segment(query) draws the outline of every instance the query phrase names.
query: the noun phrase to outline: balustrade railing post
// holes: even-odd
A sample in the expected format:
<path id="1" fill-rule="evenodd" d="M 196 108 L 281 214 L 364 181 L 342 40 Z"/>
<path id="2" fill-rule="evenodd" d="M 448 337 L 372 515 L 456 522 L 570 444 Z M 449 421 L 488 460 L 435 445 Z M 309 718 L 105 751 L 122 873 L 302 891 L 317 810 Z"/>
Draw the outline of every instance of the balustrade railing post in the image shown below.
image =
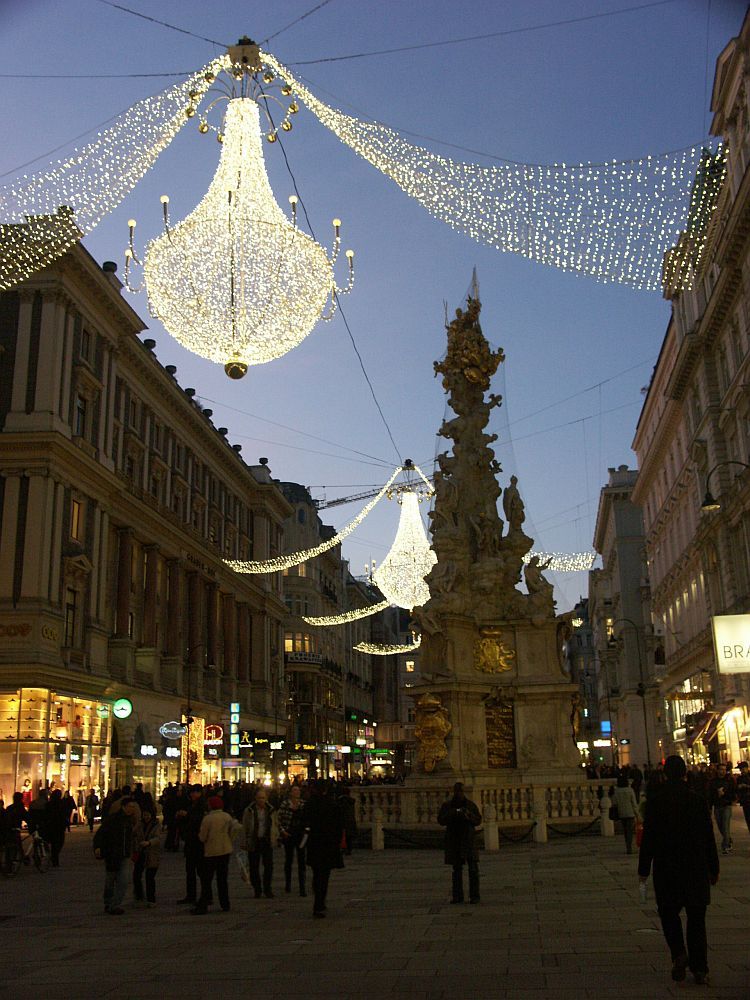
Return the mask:
<path id="1" fill-rule="evenodd" d="M 484 844 L 485 851 L 490 852 L 495 852 L 499 851 L 499 834 L 497 816 L 497 810 L 494 804 L 487 802 L 483 808 Z"/>
<path id="2" fill-rule="evenodd" d="M 383 810 L 380 806 L 376 806 L 373 810 L 372 817 L 372 851 L 380 851 L 384 850 Z"/>
<path id="3" fill-rule="evenodd" d="M 535 824 L 533 838 L 536 843 L 544 843 L 548 842 L 546 788 L 543 786 L 538 786 L 534 785 L 532 789 L 532 811 Z"/>

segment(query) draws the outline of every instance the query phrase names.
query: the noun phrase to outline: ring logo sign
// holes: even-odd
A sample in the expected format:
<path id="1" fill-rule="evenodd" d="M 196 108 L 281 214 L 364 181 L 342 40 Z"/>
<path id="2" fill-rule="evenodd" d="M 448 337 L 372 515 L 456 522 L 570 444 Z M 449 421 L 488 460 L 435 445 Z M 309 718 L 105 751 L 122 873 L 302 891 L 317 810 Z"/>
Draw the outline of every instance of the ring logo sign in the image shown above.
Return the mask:
<path id="1" fill-rule="evenodd" d="M 715 616 L 712 620 L 715 653 L 720 674 L 750 674 L 750 615 L 738 615 Z"/>

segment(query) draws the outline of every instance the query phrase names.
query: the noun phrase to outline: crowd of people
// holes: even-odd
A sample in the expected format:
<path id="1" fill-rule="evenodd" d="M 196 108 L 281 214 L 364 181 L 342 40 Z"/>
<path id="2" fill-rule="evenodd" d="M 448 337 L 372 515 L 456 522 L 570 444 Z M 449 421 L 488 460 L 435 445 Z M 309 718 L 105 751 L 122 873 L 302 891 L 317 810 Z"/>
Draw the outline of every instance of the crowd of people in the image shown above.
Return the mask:
<path id="1" fill-rule="evenodd" d="M 732 851 L 733 843 L 731 833 L 732 808 L 736 802 L 741 805 L 746 823 L 750 832 L 750 765 L 744 760 L 735 767 L 738 774 L 734 776 L 731 762 L 700 763 L 686 768 L 685 780 L 686 786 L 704 800 L 721 836 L 721 852 L 726 855 Z M 620 768 L 606 768 L 606 774 L 599 773 L 588 776 L 602 781 L 602 788 L 610 781 L 616 782 L 608 789 L 612 803 L 610 811 L 611 818 L 620 821 L 627 853 L 632 853 L 634 837 L 640 845 L 648 801 L 662 789 L 666 780 L 665 767 L 660 763 L 657 767 L 640 769 L 637 765 L 625 765 Z"/>
<path id="2" fill-rule="evenodd" d="M 290 894 L 295 869 L 299 896 L 307 896 L 307 869 L 312 871 L 313 917 L 324 918 L 330 872 L 343 866 L 343 855 L 350 852 L 357 832 L 354 803 L 347 784 L 320 779 L 306 782 L 288 782 L 267 787 L 260 783 L 222 782 L 212 785 L 168 785 L 160 797 L 161 823 L 157 820 L 157 805 L 142 787 L 115 789 L 104 798 L 101 809 L 102 819 L 93 839 L 94 852 L 105 864 L 104 906 L 107 914 L 119 916 L 131 878 L 134 898 L 150 906 L 156 902 L 156 876 L 161 856 L 161 825 L 166 832 L 164 850 L 185 853 L 185 896 L 176 902 L 190 905 L 192 915 L 204 915 L 214 901 L 214 886 L 221 910 L 230 910 L 229 867 L 234 857 L 244 880 L 250 884 L 256 898 L 273 898 L 275 847 L 284 847 L 284 890 Z M 145 874 L 145 897 L 142 880 Z"/>

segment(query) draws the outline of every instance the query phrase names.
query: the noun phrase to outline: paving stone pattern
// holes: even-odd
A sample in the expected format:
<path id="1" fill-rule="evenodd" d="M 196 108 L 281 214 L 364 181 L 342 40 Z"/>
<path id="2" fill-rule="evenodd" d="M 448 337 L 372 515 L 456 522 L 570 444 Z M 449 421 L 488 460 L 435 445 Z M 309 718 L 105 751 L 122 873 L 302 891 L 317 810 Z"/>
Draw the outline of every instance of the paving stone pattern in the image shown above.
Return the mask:
<path id="1" fill-rule="evenodd" d="M 255 900 L 233 864 L 230 882 L 232 912 L 195 917 L 174 902 L 185 893 L 181 855 L 165 854 L 157 877 L 157 907 L 140 909 L 128 897 L 125 916 L 105 916 L 101 900 L 104 867 L 92 857 L 88 829 L 76 828 L 68 837 L 59 869 L 44 875 L 28 869 L 0 880 L 0 997 L 30 1000 L 107 997 L 170 1000 L 174 998 L 354 999 L 408 996 L 410 1000 L 530 1000 L 599 998 L 653 1000 L 678 996 L 748 1000 L 750 991 L 750 838 L 738 809 L 734 818 L 735 853 L 722 859 L 722 872 L 708 915 L 712 986 L 674 983 L 651 892 L 645 906 L 638 902 L 636 856 L 626 856 L 622 840 L 583 836 L 555 840 L 547 845 L 502 845 L 500 853 L 480 857 L 482 904 L 449 906 L 450 871 L 436 850 L 359 851 L 347 860 L 346 870 L 332 873 L 327 920 L 312 920 L 311 899 L 283 893 L 282 853 L 276 851 L 275 898 Z"/>

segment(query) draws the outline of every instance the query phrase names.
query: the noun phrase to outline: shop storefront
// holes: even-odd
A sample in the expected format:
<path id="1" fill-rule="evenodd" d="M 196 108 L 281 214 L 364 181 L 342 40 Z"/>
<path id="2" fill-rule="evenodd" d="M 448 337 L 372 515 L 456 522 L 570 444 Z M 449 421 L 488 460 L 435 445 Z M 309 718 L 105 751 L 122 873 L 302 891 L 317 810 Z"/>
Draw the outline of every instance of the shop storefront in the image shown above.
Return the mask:
<path id="1" fill-rule="evenodd" d="M 42 786 L 70 788 L 74 797 L 92 787 L 104 791 L 108 784 L 109 761 L 112 721 L 110 704 L 70 693 L 41 688 L 25 688 L 0 693 L 0 787 L 7 802 L 15 790 L 35 790 Z"/>

